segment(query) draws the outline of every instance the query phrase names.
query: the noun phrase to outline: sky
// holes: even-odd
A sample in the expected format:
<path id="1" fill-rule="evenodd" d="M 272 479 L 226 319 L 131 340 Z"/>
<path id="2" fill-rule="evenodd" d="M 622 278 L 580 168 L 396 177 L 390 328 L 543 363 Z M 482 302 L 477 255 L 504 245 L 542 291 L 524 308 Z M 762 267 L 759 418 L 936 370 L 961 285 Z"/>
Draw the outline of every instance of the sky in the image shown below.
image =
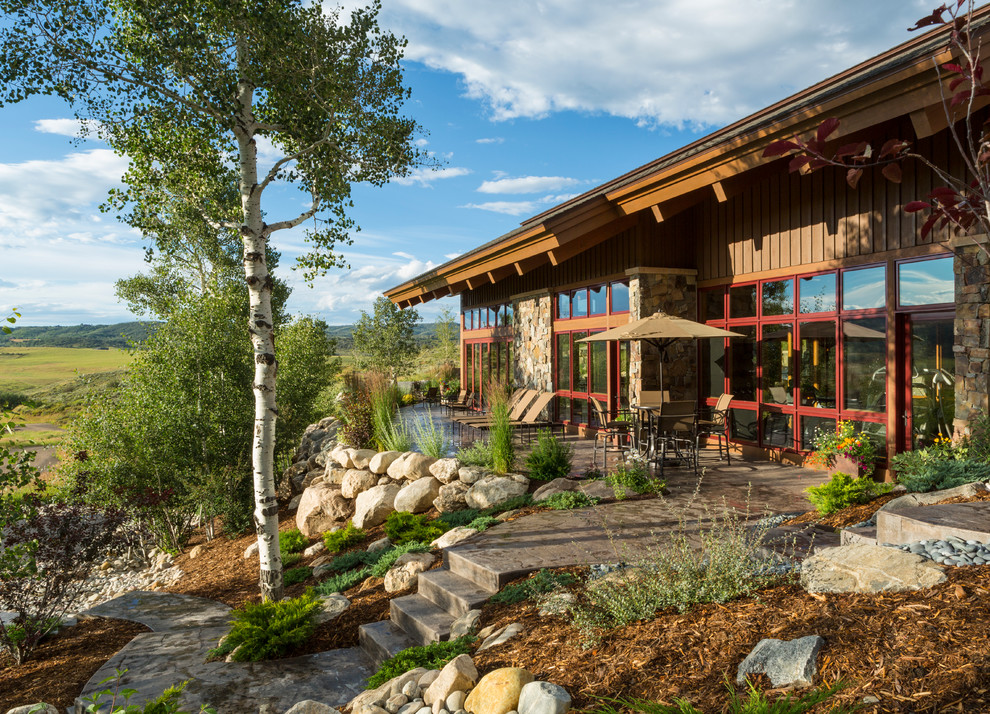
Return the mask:
<path id="1" fill-rule="evenodd" d="M 606 3 L 586 0 L 385 0 L 380 24 L 408 39 L 404 77 L 413 94 L 404 111 L 424 128 L 417 143 L 440 162 L 437 170 L 421 169 L 382 188 L 355 185 L 353 217 L 361 229 L 342 252 L 350 268 L 333 270 L 307 287 L 300 272 L 286 269 L 305 249 L 301 229 L 276 233 L 272 243 L 282 252 L 281 273 L 293 287 L 289 311 L 319 316 L 330 324 L 352 324 L 381 292 L 513 229 L 530 217 L 911 38 L 906 28 L 931 11 L 933 0 L 619 0 Z M 143 237 L 99 209 L 109 190 L 118 185 L 128 161 L 97 141 L 73 142 L 77 127 L 68 108 L 55 98 L 34 98 L 0 111 L 0 318 L 16 307 L 23 325 L 108 324 L 136 319 L 114 295 L 114 281 L 145 270 Z M 304 198 L 283 188 L 266 197 L 268 222 L 294 216 Z M 426 322 L 445 307 L 457 312 L 456 298 L 418 306 Z M 263 151 L 262 165 L 275 159 Z"/>

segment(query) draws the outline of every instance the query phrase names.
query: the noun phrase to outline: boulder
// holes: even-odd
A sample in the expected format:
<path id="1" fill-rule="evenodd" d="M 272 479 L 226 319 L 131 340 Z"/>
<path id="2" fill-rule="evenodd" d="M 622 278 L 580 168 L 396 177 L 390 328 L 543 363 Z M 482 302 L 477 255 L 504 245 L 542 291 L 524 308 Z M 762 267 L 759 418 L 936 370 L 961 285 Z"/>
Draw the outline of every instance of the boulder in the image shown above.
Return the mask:
<path id="1" fill-rule="evenodd" d="M 529 671 L 519 668 L 509 667 L 494 670 L 481 678 L 477 685 L 469 694 L 463 707 L 473 714 L 506 714 L 517 709 L 522 688 L 534 680 L 533 676 Z"/>
<path id="2" fill-rule="evenodd" d="M 361 493 L 377 485 L 377 476 L 366 470 L 350 469 L 345 472 L 344 478 L 341 483 L 341 492 L 344 497 L 349 498 L 355 498 Z"/>
<path id="3" fill-rule="evenodd" d="M 326 551 L 326 546 L 322 541 L 318 541 L 304 549 L 303 553 L 304 557 L 311 557 L 319 555 L 325 551 Z"/>
<path id="4" fill-rule="evenodd" d="M 16 707 L 7 711 L 6 714 L 59 714 L 58 709 L 54 706 L 47 703 L 41 702 L 36 704 L 26 705 Z"/>
<path id="5" fill-rule="evenodd" d="M 465 495 L 466 502 L 469 507 L 479 509 L 486 509 L 528 492 L 527 486 L 509 477 L 493 476 L 484 477 L 472 485 Z"/>
<path id="6" fill-rule="evenodd" d="M 355 500 L 354 506 L 355 510 L 352 520 L 353 525 L 358 528 L 369 528 L 382 524 L 390 513 L 395 511 L 394 505 L 395 499 L 400 490 L 399 486 L 390 484 L 376 486 L 360 494 Z"/>
<path id="7" fill-rule="evenodd" d="M 303 489 L 302 484 L 302 480 L 309 469 L 307 461 L 301 461 L 293 464 L 286 469 L 283 474 L 283 478 L 282 482 L 290 485 L 292 496 L 301 493 Z"/>
<path id="8" fill-rule="evenodd" d="M 431 475 L 441 482 L 442 484 L 446 484 L 458 478 L 458 473 L 461 466 L 460 461 L 455 458 L 445 458 L 435 461 L 429 468 Z"/>
<path id="9" fill-rule="evenodd" d="M 462 481 L 455 481 L 440 487 L 437 498 L 434 500 L 433 504 L 441 513 L 462 510 L 467 507 L 466 495 L 469 490 L 470 486 Z"/>
<path id="10" fill-rule="evenodd" d="M 517 710 L 520 714 L 565 714 L 571 707 L 571 697 L 563 687 L 549 682 L 535 681 L 523 686 L 521 690 Z"/>
<path id="11" fill-rule="evenodd" d="M 409 702 L 409 697 L 402 693 L 400 693 L 390 697 L 386 702 L 384 707 L 389 714 L 398 714 L 399 710 Z"/>
<path id="12" fill-rule="evenodd" d="M 979 483 L 968 483 L 954 488 L 924 493 L 911 493 L 892 500 L 881 506 L 880 511 L 891 511 L 902 510 L 918 506 L 931 505 L 947 499 L 958 498 L 970 498 L 990 490 L 989 484 Z"/>
<path id="13" fill-rule="evenodd" d="M 458 479 L 467 484 L 473 484 L 491 473 L 483 467 L 477 466 L 462 466 L 458 472 Z"/>
<path id="14" fill-rule="evenodd" d="M 418 683 L 421 688 L 425 690 L 440 676 L 440 670 L 436 669 L 427 671 L 418 678 Z"/>
<path id="15" fill-rule="evenodd" d="M 311 700 L 305 700 L 295 704 L 284 713 L 287 714 L 341 714 L 338 710 L 326 704 Z"/>
<path id="16" fill-rule="evenodd" d="M 815 634 L 790 641 L 784 641 L 770 638 L 761 640 L 738 667 L 736 680 L 738 685 L 744 685 L 748 674 L 766 674 L 774 687 L 804 687 L 811 686 L 817 671 L 817 656 L 826 641 Z"/>
<path id="17" fill-rule="evenodd" d="M 337 593 L 326 595 L 319 597 L 321 608 L 316 614 L 314 620 L 318 625 L 332 620 L 339 616 L 348 609 L 350 602 L 344 595 Z"/>
<path id="18" fill-rule="evenodd" d="M 853 544 L 819 550 L 803 562 L 801 573 L 801 584 L 809 592 L 829 592 L 838 593 L 851 592 L 866 593 L 893 592 L 923 589 L 943 582 L 946 578 L 942 568 L 922 556 L 892 548 L 868 544 Z"/>
<path id="19" fill-rule="evenodd" d="M 521 633 L 524 629 L 523 625 L 519 623 L 513 623 L 494 632 L 484 639 L 481 645 L 477 649 L 477 653 L 487 649 L 501 644 Z"/>
<path id="20" fill-rule="evenodd" d="M 465 692 L 473 688 L 478 679 L 478 672 L 470 656 L 461 654 L 449 662 L 443 667 L 438 676 L 426 690 L 423 696 L 426 705 L 431 706 L 436 702 L 446 703 L 447 698 L 456 691 Z"/>
<path id="21" fill-rule="evenodd" d="M 341 485 L 342 481 L 348 470 L 329 461 L 324 473 L 323 481 L 331 485 Z"/>
<path id="22" fill-rule="evenodd" d="M 351 708 L 353 713 L 356 714 L 359 708 L 363 706 L 383 706 L 389 697 L 402 692 L 403 687 L 409 682 L 416 682 L 427 670 L 423 668 L 415 668 L 395 677 L 374 689 L 361 692 L 351 700 L 347 706 Z"/>
<path id="23" fill-rule="evenodd" d="M 259 545 L 256 539 L 246 548 L 242 558 L 249 559 L 253 557 L 257 557 L 259 553 Z"/>
<path id="24" fill-rule="evenodd" d="M 601 480 L 592 480 L 579 483 L 579 490 L 591 498 L 606 499 L 611 499 L 615 498 L 615 490 L 607 481 Z"/>
<path id="25" fill-rule="evenodd" d="M 478 533 L 475 529 L 465 526 L 459 526 L 448 531 L 436 539 L 430 544 L 432 548 L 438 548 L 443 549 L 448 548 Z"/>
<path id="26" fill-rule="evenodd" d="M 413 481 L 424 478 L 432 478 L 430 467 L 435 463 L 436 459 L 417 452 L 408 452 L 402 460 L 399 469 L 399 477 L 409 481 Z M 387 473 L 394 478 L 391 467 Z"/>
<path id="27" fill-rule="evenodd" d="M 327 530 L 336 523 L 348 520 L 352 513 L 351 502 L 342 495 L 340 489 L 321 482 L 306 489 L 303 493 L 296 515 L 296 526 L 307 537 L 314 537 Z"/>
<path id="28" fill-rule="evenodd" d="M 375 552 L 389 548 L 392 544 L 390 539 L 386 536 L 370 543 L 366 549 L 369 552 Z"/>
<path id="29" fill-rule="evenodd" d="M 395 510 L 413 513 L 422 513 L 428 511 L 432 506 L 434 500 L 438 497 L 441 485 L 440 481 L 430 476 L 412 481 L 402 487 L 395 499 Z"/>
<path id="30" fill-rule="evenodd" d="M 325 476 L 325 468 L 317 468 L 307 471 L 301 483 L 303 492 L 310 486 L 315 484 Z"/>
<path id="31" fill-rule="evenodd" d="M 467 694 L 465 691 L 454 691 L 449 695 L 445 701 L 445 707 L 448 712 L 454 713 L 464 709 L 464 704 Z"/>
<path id="32" fill-rule="evenodd" d="M 565 478 L 557 478 L 547 483 L 536 490 L 533 495 L 534 502 L 539 502 L 559 493 L 578 490 L 580 482 L 576 480 Z"/>
<path id="33" fill-rule="evenodd" d="M 357 469 L 368 469 L 370 462 L 378 453 L 377 451 L 369 449 L 356 449 L 350 453 L 352 468 Z"/>
<path id="34" fill-rule="evenodd" d="M 298 509 L 299 504 L 301 501 L 301 494 L 292 497 L 287 506 L 287 510 L 291 513 L 295 513 Z"/>
<path id="35" fill-rule="evenodd" d="M 434 562 L 434 557 L 428 553 L 407 553 L 400 557 L 393 566 L 386 574 L 384 580 L 384 587 L 387 593 L 392 593 L 408 589 L 416 583 L 419 573 L 426 571 Z"/>
<path id="36" fill-rule="evenodd" d="M 403 473 L 404 473 L 403 466 L 404 462 L 415 452 L 402 452 L 399 456 L 392 460 L 391 464 L 387 468 L 386 473 L 389 477 L 395 480 L 404 480 Z"/>
<path id="37" fill-rule="evenodd" d="M 348 469 L 353 468 L 350 455 L 350 449 L 343 445 L 337 445 L 329 454 L 328 462 L 336 462 L 337 465 L 343 468 Z"/>
<path id="38" fill-rule="evenodd" d="M 194 559 L 198 557 L 203 554 L 205 550 L 204 546 L 202 544 L 192 547 L 188 554 L 189 559 Z"/>
<path id="39" fill-rule="evenodd" d="M 481 610 L 473 609 L 459 617 L 451 624 L 450 639 L 454 640 L 465 635 L 472 634 L 475 630 L 478 622 L 481 616 Z"/>
<path id="40" fill-rule="evenodd" d="M 389 468 L 394 461 L 404 454 L 403 452 L 393 451 L 378 452 L 369 462 L 368 469 L 373 473 L 379 475 L 386 474 Z"/>

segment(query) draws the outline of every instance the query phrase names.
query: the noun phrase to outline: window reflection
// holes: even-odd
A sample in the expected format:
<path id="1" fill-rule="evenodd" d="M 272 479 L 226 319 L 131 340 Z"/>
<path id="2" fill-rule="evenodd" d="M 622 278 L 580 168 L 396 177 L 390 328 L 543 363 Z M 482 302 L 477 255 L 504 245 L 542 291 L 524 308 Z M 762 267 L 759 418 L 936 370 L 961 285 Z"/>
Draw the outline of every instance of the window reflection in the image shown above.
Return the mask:
<path id="1" fill-rule="evenodd" d="M 716 398 L 725 391 L 725 346 L 723 340 L 711 339 L 704 339 L 699 341 L 700 350 L 701 378 L 702 396 Z"/>
<path id="2" fill-rule="evenodd" d="M 801 405 L 831 409 L 836 407 L 836 320 L 800 323 L 800 356 L 801 374 L 800 383 Z"/>
<path id="3" fill-rule="evenodd" d="M 594 342 L 590 343 L 591 353 L 591 379 L 590 392 L 598 394 L 603 394 L 607 393 L 607 375 L 608 371 L 607 358 L 608 342 Z"/>
<path id="4" fill-rule="evenodd" d="M 911 329 L 911 408 L 913 445 L 916 449 L 931 445 L 938 436 L 950 437 L 953 433 L 955 366 L 953 347 L 953 319 L 912 320 Z"/>
<path id="5" fill-rule="evenodd" d="M 736 439 L 753 442 L 758 442 L 758 424 L 757 415 L 755 411 L 734 408 L 730 410 L 730 432 L 731 438 Z"/>
<path id="6" fill-rule="evenodd" d="M 952 303 L 955 299 L 954 291 L 955 281 L 953 266 L 953 257 L 949 257 L 898 264 L 898 293 L 900 305 L 907 306 Z"/>
<path id="7" fill-rule="evenodd" d="M 755 401 L 757 389 L 756 378 L 757 352 L 756 327 L 751 326 L 732 327 L 732 331 L 739 333 L 744 336 L 731 339 L 731 351 L 730 390 L 738 401 Z"/>
<path id="8" fill-rule="evenodd" d="M 885 280 L 886 270 L 885 266 L 877 266 L 868 268 L 842 271 L 842 310 L 850 310 L 884 308 L 886 304 L 886 284 Z"/>
<path id="9" fill-rule="evenodd" d="M 576 290 L 572 295 L 571 310 L 571 317 L 586 317 L 588 314 L 588 298 L 587 289 Z"/>
<path id="10" fill-rule="evenodd" d="M 762 411 L 763 442 L 765 446 L 784 448 L 793 448 L 793 415 L 770 411 Z"/>
<path id="11" fill-rule="evenodd" d="M 830 312 L 836 310 L 836 274 L 831 273 L 821 275 L 799 278 L 800 313 Z"/>
<path id="12" fill-rule="evenodd" d="M 575 344 L 574 355 L 573 384 L 573 391 L 580 392 L 586 392 L 588 388 L 588 357 L 589 351 L 587 345 Z M 571 334 L 575 342 L 586 337 L 587 332 L 575 332 Z"/>
<path id="13" fill-rule="evenodd" d="M 570 293 L 559 293 L 557 296 L 557 317 L 560 319 L 566 319 L 570 318 Z"/>
<path id="14" fill-rule="evenodd" d="M 793 404 L 793 327 L 790 323 L 781 325 L 763 325 L 762 352 L 763 402 L 773 404 Z"/>
<path id="15" fill-rule="evenodd" d="M 629 312 L 629 288 L 628 284 L 621 282 L 613 282 L 610 287 L 611 295 L 611 313 Z"/>
<path id="16" fill-rule="evenodd" d="M 725 302 L 724 300 L 725 294 L 723 289 L 713 290 L 702 292 L 701 308 L 703 321 L 722 320 L 725 318 Z"/>
<path id="17" fill-rule="evenodd" d="M 801 428 L 800 433 L 800 444 L 799 448 L 803 450 L 813 450 L 815 447 L 815 438 L 818 433 L 835 433 L 836 425 L 836 420 L 831 418 L 808 416 L 801 416 L 800 419 Z"/>
<path id="18" fill-rule="evenodd" d="M 557 389 L 562 390 L 570 390 L 571 379 L 570 374 L 570 333 L 557 334 Z"/>
<path id="19" fill-rule="evenodd" d="M 590 315 L 596 315 L 607 314 L 606 286 L 603 285 L 589 289 L 590 301 Z"/>
<path id="20" fill-rule="evenodd" d="M 876 412 L 885 412 L 886 366 L 886 318 L 868 318 L 864 319 L 844 321 L 842 327 L 843 334 L 844 392 L 843 408 L 853 410 Z"/>
<path id="21" fill-rule="evenodd" d="M 731 318 L 755 317 L 757 312 L 757 285 L 743 286 L 731 287 L 729 290 L 729 310 Z"/>
<path id="22" fill-rule="evenodd" d="M 762 287 L 762 299 L 763 315 L 768 316 L 777 315 L 792 314 L 794 310 L 793 281 L 789 280 L 765 282 Z"/>

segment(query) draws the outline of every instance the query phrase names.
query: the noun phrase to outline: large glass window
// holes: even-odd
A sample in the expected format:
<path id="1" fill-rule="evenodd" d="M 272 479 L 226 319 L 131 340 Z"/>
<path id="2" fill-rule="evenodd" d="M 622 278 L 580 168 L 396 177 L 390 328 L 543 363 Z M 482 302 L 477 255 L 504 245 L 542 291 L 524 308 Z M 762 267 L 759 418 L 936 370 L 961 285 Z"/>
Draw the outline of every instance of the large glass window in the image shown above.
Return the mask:
<path id="1" fill-rule="evenodd" d="M 794 435 L 793 431 L 794 415 L 787 413 L 764 410 L 762 416 L 763 444 L 767 446 L 781 448 L 793 448 Z"/>
<path id="2" fill-rule="evenodd" d="M 816 437 L 819 433 L 835 433 L 836 425 L 836 420 L 828 417 L 801 416 L 801 431 L 800 448 L 803 450 L 813 450 Z"/>
<path id="3" fill-rule="evenodd" d="M 701 392 L 703 397 L 712 398 L 718 398 L 725 390 L 725 346 L 723 340 L 711 339 L 704 339 L 699 341 L 700 351 L 700 364 Z"/>
<path id="4" fill-rule="evenodd" d="M 607 313 L 607 289 L 605 285 L 589 288 L 589 310 L 591 315 L 602 315 Z"/>
<path id="5" fill-rule="evenodd" d="M 590 342 L 591 352 L 591 382 L 589 388 L 590 393 L 608 393 L 608 342 Z"/>
<path id="6" fill-rule="evenodd" d="M 922 448 L 932 444 L 937 437 L 951 437 L 953 432 L 955 368 L 953 345 L 953 319 L 911 319 L 911 375 L 910 404 L 913 448 Z"/>
<path id="7" fill-rule="evenodd" d="M 886 320 L 882 316 L 862 319 L 847 320 L 842 323 L 842 342 L 844 373 L 843 385 L 844 389 L 843 409 L 873 412 L 886 412 Z"/>
<path id="8" fill-rule="evenodd" d="M 729 287 L 729 318 L 741 318 L 756 317 L 757 313 L 757 285 Z"/>
<path id="9" fill-rule="evenodd" d="M 874 266 L 870 267 L 846 270 L 842 272 L 842 310 L 880 309 L 886 307 L 886 266 Z"/>
<path id="10" fill-rule="evenodd" d="M 571 390 L 570 345 L 570 333 L 557 334 L 557 389 L 567 391 Z"/>
<path id="11" fill-rule="evenodd" d="M 955 281 L 952 255 L 942 258 L 920 261 L 903 262 L 898 265 L 898 299 L 901 306 L 915 306 L 953 303 L 955 299 L 954 291 Z"/>
<path id="12" fill-rule="evenodd" d="M 562 292 L 564 293 L 558 293 L 557 298 L 557 319 L 569 319 L 571 316 L 571 310 L 570 305 L 571 301 L 570 297 L 570 293 Z"/>
<path id="13" fill-rule="evenodd" d="M 701 312 L 703 321 L 722 320 L 725 318 L 725 296 L 724 289 L 703 291 L 701 294 Z"/>
<path id="14" fill-rule="evenodd" d="M 588 392 L 589 360 L 589 351 L 587 345 L 575 345 L 575 356 L 573 374 L 573 384 L 572 391 L 579 392 Z M 580 340 L 588 335 L 584 332 L 575 332 L 571 334 L 574 341 Z"/>
<path id="15" fill-rule="evenodd" d="M 836 320 L 804 322 L 799 324 L 800 342 L 800 402 L 802 406 L 832 409 L 836 408 L 836 371 L 837 367 L 836 336 Z"/>
<path id="16" fill-rule="evenodd" d="M 730 436 L 735 439 L 752 442 L 758 442 L 759 438 L 757 412 L 750 410 L 734 408 L 730 410 Z"/>
<path id="17" fill-rule="evenodd" d="M 586 289 L 573 291 L 571 299 L 571 318 L 588 317 L 588 295 Z"/>
<path id="18" fill-rule="evenodd" d="M 763 325 L 761 367 L 762 365 L 763 402 L 770 404 L 793 404 L 793 325 L 789 324 Z"/>
<path id="19" fill-rule="evenodd" d="M 756 401 L 757 389 L 757 349 L 756 326 L 733 326 L 731 330 L 744 336 L 732 338 L 731 343 L 730 381 L 735 399 L 742 401 Z"/>
<path id="20" fill-rule="evenodd" d="M 611 313 L 628 312 L 630 308 L 629 303 L 629 287 L 627 283 L 623 282 L 614 282 L 610 284 L 611 302 Z"/>
<path id="21" fill-rule="evenodd" d="M 794 312 L 793 280 L 783 280 L 779 281 L 769 281 L 762 284 L 762 307 L 764 316 L 788 315 Z"/>
<path id="22" fill-rule="evenodd" d="M 836 273 L 831 273 L 799 278 L 798 283 L 799 287 L 800 313 L 832 312 L 836 310 Z"/>

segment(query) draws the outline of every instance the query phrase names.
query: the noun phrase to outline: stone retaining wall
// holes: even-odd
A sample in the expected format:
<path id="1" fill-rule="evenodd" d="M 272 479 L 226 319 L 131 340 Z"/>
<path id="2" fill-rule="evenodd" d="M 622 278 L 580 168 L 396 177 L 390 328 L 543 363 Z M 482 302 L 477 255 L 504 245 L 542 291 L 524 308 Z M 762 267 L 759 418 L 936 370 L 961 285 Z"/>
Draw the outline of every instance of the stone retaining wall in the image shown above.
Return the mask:
<path id="1" fill-rule="evenodd" d="M 986 243 L 982 245 L 964 244 L 957 247 L 954 263 L 956 308 L 954 344 L 955 362 L 955 413 L 954 424 L 956 435 L 968 434 L 970 421 L 988 410 L 988 393 L 990 389 L 990 257 L 987 252 L 988 248 Z"/>
<path id="2" fill-rule="evenodd" d="M 552 295 L 548 292 L 544 294 L 530 296 L 514 301 L 514 339 L 513 350 L 515 364 L 513 374 L 515 386 L 543 391 L 553 391 L 553 364 Z"/>

